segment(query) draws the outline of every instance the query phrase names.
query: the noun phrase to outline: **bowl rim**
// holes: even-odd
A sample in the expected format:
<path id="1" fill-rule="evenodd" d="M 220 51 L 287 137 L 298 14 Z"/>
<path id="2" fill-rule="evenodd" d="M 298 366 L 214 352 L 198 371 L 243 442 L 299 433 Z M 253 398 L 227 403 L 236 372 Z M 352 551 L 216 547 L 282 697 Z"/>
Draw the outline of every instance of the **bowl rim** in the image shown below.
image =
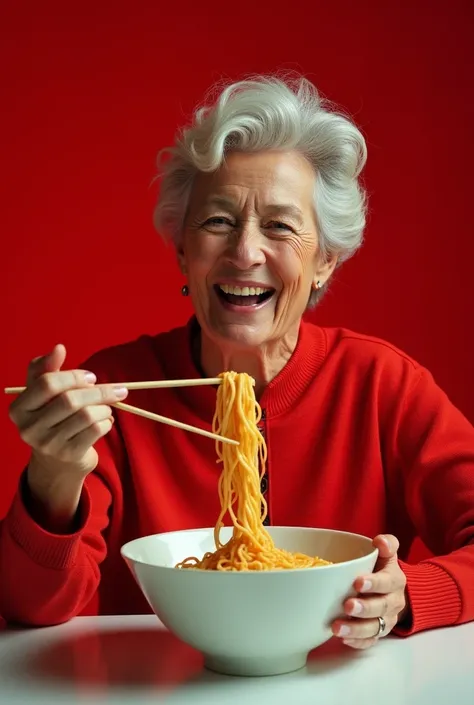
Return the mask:
<path id="1" fill-rule="evenodd" d="M 184 570 L 178 569 L 174 566 L 157 565 L 148 561 L 131 557 L 127 552 L 132 545 L 148 538 L 169 536 L 175 534 L 198 533 L 213 533 L 216 527 L 200 527 L 187 529 L 170 531 L 144 535 L 128 541 L 120 547 L 120 553 L 123 559 L 138 564 L 166 570 L 178 571 L 183 574 L 192 575 L 200 574 L 228 576 L 260 575 L 260 576 L 276 574 L 293 574 L 298 573 L 311 574 L 315 571 L 334 569 L 356 563 L 370 557 L 378 558 L 378 549 L 374 546 L 371 551 L 363 555 L 342 562 L 305 568 L 277 569 L 261 571 L 211 571 L 202 569 Z M 278 529 L 335 534 L 360 538 L 372 544 L 373 539 L 363 534 L 324 527 L 306 527 L 274 525 L 264 528 L 269 529 Z M 233 529 L 230 525 L 221 528 Z"/>

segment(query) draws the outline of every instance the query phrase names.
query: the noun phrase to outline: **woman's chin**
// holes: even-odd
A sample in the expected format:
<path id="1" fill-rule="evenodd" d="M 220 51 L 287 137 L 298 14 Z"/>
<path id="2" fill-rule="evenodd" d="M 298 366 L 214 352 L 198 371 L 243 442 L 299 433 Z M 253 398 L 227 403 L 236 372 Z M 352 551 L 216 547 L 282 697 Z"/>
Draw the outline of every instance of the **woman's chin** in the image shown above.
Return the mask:
<path id="1" fill-rule="evenodd" d="M 222 345 L 226 347 L 232 345 L 239 349 L 245 349 L 249 350 L 259 348 L 265 345 L 271 336 L 270 326 L 261 325 L 257 326 L 253 326 L 248 324 L 236 323 L 227 323 L 212 326 L 212 337 L 217 345 Z"/>

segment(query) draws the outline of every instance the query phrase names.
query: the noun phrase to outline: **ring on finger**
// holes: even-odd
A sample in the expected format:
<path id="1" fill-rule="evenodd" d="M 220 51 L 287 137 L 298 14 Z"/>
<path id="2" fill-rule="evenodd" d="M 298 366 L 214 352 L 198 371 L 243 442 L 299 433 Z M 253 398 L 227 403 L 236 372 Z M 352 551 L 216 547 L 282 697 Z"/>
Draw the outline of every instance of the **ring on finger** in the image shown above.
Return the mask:
<path id="1" fill-rule="evenodd" d="M 377 633 L 374 635 L 377 637 L 383 636 L 385 632 L 386 628 L 386 623 L 383 617 L 380 616 L 376 619 L 378 619 L 379 625 Z"/>

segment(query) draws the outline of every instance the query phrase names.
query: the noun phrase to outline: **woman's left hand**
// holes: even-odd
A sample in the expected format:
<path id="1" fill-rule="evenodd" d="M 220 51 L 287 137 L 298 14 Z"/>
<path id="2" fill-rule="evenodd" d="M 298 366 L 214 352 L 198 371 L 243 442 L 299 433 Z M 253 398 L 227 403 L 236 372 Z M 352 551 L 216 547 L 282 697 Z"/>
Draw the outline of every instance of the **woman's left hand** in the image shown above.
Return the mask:
<path id="1" fill-rule="evenodd" d="M 339 618 L 332 625 L 333 634 L 341 638 L 346 645 L 359 649 L 365 649 L 375 644 L 381 636 L 386 636 L 405 615 L 407 610 L 406 589 L 406 578 L 398 563 L 397 553 L 399 546 L 398 540 L 393 535 L 378 535 L 372 542 L 379 551 L 378 559 L 373 574 L 360 577 L 354 582 L 354 588 L 360 594 L 355 598 L 348 598 L 344 604 L 344 611 L 348 616 L 347 620 Z M 385 624 L 385 628 L 380 631 L 381 624 Z M 379 621 L 379 616 L 383 621 Z"/>

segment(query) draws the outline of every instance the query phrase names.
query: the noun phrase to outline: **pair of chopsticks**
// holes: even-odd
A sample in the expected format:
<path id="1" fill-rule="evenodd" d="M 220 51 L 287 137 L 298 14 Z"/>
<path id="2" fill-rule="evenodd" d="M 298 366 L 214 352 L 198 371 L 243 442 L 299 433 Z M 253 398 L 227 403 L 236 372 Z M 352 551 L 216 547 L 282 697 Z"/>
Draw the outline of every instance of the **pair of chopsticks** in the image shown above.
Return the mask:
<path id="1" fill-rule="evenodd" d="M 112 405 L 121 410 L 152 420 L 183 430 L 195 433 L 215 440 L 234 445 L 239 445 L 239 442 L 188 424 L 168 418 L 122 402 L 117 402 Z M 222 378 L 204 378 L 172 380 L 150 381 L 122 383 L 106 383 L 118 387 L 123 387 L 129 390 L 161 389 L 165 388 L 188 387 L 194 386 L 217 385 L 222 384 Z M 27 387 L 8 387 L 3 390 L 7 394 L 21 394 Z"/>

